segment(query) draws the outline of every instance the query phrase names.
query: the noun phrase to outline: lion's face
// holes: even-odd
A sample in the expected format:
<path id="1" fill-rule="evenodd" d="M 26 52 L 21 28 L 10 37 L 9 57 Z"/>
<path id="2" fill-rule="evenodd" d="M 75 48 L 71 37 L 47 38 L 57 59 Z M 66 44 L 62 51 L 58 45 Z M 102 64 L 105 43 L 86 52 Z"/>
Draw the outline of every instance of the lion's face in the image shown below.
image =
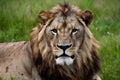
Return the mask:
<path id="1" fill-rule="evenodd" d="M 63 14 L 59 13 L 57 14 L 56 15 L 56 16 L 49 26 L 47 26 L 46 30 L 49 44 L 50 44 L 53 54 L 55 58 L 56 63 L 59 64 L 63 65 L 65 64 L 69 65 L 73 63 L 75 58 L 76 58 L 76 54 L 78 53 L 77 50 L 78 52 L 78 47 L 82 44 L 83 34 L 84 30 L 83 32 L 83 27 L 82 25 L 77 19 L 74 15 L 75 14 L 70 14 L 70 15 L 65 17 L 61 15 Z"/>
<path id="2" fill-rule="evenodd" d="M 78 56 L 77 56 L 83 43 L 84 39 L 85 28 L 89 25 L 93 17 L 91 12 L 89 11 L 81 11 L 77 8 L 73 7 L 69 8 L 70 7 L 63 7 L 59 5 L 59 6 L 56 7 L 52 9 L 48 12 L 40 12 L 39 16 L 42 21 L 41 25 L 40 25 L 35 29 L 37 29 L 35 33 L 33 31 L 33 35 L 35 34 L 37 35 L 38 33 L 38 40 L 37 38 L 34 38 L 31 42 L 35 43 L 33 47 L 34 55 L 34 56 L 38 57 L 38 53 L 40 50 L 40 53 L 44 59 L 45 56 L 51 55 L 54 59 L 56 63 L 57 64 L 64 65 L 68 65 L 73 64 L 73 63 Z M 39 47 L 37 46 L 38 44 L 39 46 Z M 35 48 L 34 46 L 35 46 L 37 47 Z M 35 39 L 36 39 L 36 41 L 34 40 Z M 47 44 L 47 49 L 46 47 Z M 36 48 L 39 48 L 39 50 L 38 49 Z"/>

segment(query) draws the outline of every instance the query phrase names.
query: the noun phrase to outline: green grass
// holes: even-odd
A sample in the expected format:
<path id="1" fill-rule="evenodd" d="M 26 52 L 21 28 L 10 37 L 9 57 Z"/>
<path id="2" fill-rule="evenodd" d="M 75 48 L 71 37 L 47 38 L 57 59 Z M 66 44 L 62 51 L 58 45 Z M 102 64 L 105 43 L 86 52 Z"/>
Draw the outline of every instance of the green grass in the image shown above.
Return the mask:
<path id="1" fill-rule="evenodd" d="M 83 10 L 87 10 L 85 9 L 91 10 L 94 14 L 94 19 L 92 23 L 90 28 L 93 33 L 98 40 L 99 40 L 101 47 L 99 50 L 101 62 L 101 69 L 100 76 L 101 76 L 103 80 L 120 80 L 120 0 L 78 0 L 67 0 L 69 3 L 77 6 Z M 0 42 L 9 42 L 25 40 L 29 40 L 29 34 L 32 28 L 37 25 L 38 21 L 39 21 L 37 16 L 40 10 L 47 10 L 58 3 L 63 2 L 65 1 L 63 0 L 21 0 L 0 0 Z"/>
<path id="2" fill-rule="evenodd" d="M 10 76 L 10 80 L 16 80 L 14 77 Z M 1 78 L 0 76 L 0 80 L 4 80 Z"/>
<path id="3" fill-rule="evenodd" d="M 15 78 L 11 76 L 10 79 L 11 80 L 17 80 Z"/>
<path id="4" fill-rule="evenodd" d="M 0 79 L 1 80 L 2 80 L 1 76 Z"/>

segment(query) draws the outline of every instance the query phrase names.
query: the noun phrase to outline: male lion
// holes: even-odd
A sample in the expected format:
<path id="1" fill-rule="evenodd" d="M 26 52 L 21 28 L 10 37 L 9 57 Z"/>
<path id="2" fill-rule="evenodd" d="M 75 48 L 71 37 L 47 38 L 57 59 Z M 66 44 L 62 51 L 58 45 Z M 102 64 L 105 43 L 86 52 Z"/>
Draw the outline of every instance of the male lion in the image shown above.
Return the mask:
<path id="1" fill-rule="evenodd" d="M 100 68 L 100 64 L 97 52 L 98 48 L 98 45 L 96 40 L 90 31 L 88 26 L 91 22 L 93 18 L 93 16 L 92 12 L 88 11 L 82 11 L 76 7 L 72 6 L 68 4 L 60 4 L 47 11 L 43 11 L 39 13 L 40 22 L 37 27 L 34 28 L 30 34 L 30 41 L 26 42 L 25 41 L 21 42 L 7 43 L 1 43 L 0 46 L 0 75 L 3 79 L 4 80 L 9 80 L 10 76 L 14 77 L 18 80 L 101 80 L 97 74 L 99 72 Z"/>

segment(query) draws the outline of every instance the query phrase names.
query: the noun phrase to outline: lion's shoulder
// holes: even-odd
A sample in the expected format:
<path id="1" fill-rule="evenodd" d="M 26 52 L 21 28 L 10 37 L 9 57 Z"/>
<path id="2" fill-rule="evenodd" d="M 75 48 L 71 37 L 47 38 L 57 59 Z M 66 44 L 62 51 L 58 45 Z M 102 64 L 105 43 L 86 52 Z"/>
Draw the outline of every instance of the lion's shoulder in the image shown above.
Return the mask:
<path id="1" fill-rule="evenodd" d="M 30 55 L 31 57 L 29 50 L 28 51 L 30 44 L 29 46 L 29 42 L 21 41 L 23 42 L 18 42 L 4 43 L 0 43 L 0 64 L 3 64 L 1 65 L 0 66 L 0 72 L 1 78 L 2 76 L 4 80 L 9 80 L 11 75 L 13 77 L 14 77 L 18 80 L 31 80 L 30 78 L 32 77 L 28 77 L 29 75 L 30 72 L 31 74 L 31 60 Z"/>

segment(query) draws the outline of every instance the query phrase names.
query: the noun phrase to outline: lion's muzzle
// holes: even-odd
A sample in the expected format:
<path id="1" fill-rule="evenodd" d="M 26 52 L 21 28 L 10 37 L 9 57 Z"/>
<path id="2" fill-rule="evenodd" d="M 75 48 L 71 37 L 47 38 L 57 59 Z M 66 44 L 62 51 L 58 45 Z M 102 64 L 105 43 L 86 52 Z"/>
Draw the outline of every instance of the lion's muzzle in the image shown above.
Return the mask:
<path id="1" fill-rule="evenodd" d="M 57 45 L 57 47 L 61 50 L 62 50 L 60 54 L 58 55 L 56 55 L 56 63 L 62 65 L 66 65 L 64 64 L 68 65 L 72 64 L 74 60 L 74 55 L 71 55 L 69 51 L 70 47 L 71 49 L 72 44 L 68 44 L 66 45 Z"/>

